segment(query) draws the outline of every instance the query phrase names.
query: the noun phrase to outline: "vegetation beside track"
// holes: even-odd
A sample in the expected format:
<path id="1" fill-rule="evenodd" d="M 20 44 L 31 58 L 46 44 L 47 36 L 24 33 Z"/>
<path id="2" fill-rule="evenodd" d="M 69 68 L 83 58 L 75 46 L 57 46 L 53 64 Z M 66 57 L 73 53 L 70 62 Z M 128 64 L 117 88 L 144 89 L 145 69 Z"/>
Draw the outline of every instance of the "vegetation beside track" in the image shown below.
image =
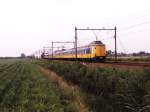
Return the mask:
<path id="1" fill-rule="evenodd" d="M 3 61 L 0 65 L 0 112 L 74 112 L 72 106 L 71 108 L 67 102 L 68 100 L 65 98 L 61 98 L 62 96 L 60 90 L 57 89 L 51 81 L 50 81 L 40 73 L 37 67 L 33 63 L 28 60 L 22 60 L 24 61 L 18 60 L 9 60 L 11 61 L 6 60 L 6 63 L 3 59 Z"/>
<path id="2" fill-rule="evenodd" d="M 78 88 L 78 86 L 71 84 L 65 81 L 62 77 L 58 75 L 54 72 L 50 70 L 44 68 L 40 66 L 39 67 L 40 71 L 49 79 L 57 84 L 57 86 L 61 91 L 60 90 L 62 102 L 66 103 L 70 104 L 67 106 L 72 108 L 69 109 L 72 109 L 68 111 L 69 108 L 64 110 L 66 111 L 64 112 L 89 112 L 89 108 L 88 107 L 85 103 L 83 97 L 82 97 L 80 88 Z M 68 99 L 67 103 L 66 100 L 66 99 Z"/>
<path id="3" fill-rule="evenodd" d="M 121 57 L 118 56 L 117 59 L 120 63 L 121 61 L 126 62 L 150 62 L 150 56 L 131 56 L 127 57 L 129 56 Z M 107 57 L 106 60 L 109 61 L 113 61 L 114 63 L 115 59 L 114 57 Z"/>
<path id="4" fill-rule="evenodd" d="M 55 71 L 55 72 L 61 76 L 66 80 L 79 86 L 83 91 L 86 102 L 90 107 L 91 111 L 96 112 L 146 112 L 150 111 L 150 71 L 149 69 L 145 70 L 124 70 L 113 68 L 103 68 L 105 67 L 97 68 L 90 68 L 79 63 L 72 63 L 53 61 L 47 62 L 49 61 L 41 61 L 36 63 L 40 64 L 40 65 Z"/>

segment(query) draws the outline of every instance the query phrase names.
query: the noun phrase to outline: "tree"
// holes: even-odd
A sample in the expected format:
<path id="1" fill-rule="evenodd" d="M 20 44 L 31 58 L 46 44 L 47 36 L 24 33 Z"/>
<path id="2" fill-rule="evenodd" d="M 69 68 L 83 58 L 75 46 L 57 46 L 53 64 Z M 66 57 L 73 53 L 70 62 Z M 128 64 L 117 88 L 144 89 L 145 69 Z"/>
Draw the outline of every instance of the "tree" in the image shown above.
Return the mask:
<path id="1" fill-rule="evenodd" d="M 21 53 L 21 58 L 25 58 L 26 57 L 24 53 Z"/>

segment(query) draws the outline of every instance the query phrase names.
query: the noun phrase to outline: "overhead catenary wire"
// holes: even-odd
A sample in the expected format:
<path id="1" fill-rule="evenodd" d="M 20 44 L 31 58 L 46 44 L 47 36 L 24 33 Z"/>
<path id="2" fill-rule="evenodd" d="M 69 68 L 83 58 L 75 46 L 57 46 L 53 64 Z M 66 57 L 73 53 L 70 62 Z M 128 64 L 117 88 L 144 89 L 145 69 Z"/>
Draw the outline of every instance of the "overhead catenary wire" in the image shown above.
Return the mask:
<path id="1" fill-rule="evenodd" d="M 120 36 L 123 35 L 135 35 L 136 33 L 140 33 L 148 31 L 150 31 L 150 29 L 148 27 L 147 29 L 143 29 L 135 31 L 129 32 L 120 32 L 122 31 L 118 32 L 119 37 Z"/>
<path id="2" fill-rule="evenodd" d="M 95 36 L 96 38 L 96 40 L 98 40 L 98 36 L 100 32 L 100 31 L 99 29 L 97 35 L 94 30 L 91 30 Z"/>
<path id="3" fill-rule="evenodd" d="M 135 27 L 143 25 L 148 24 L 150 23 L 150 21 L 146 21 L 144 22 L 132 25 L 128 27 L 122 28 L 126 30 L 127 30 Z"/>
<path id="4" fill-rule="evenodd" d="M 125 48 L 124 45 L 120 39 L 119 37 L 118 40 L 120 44 L 120 45 L 122 48 L 125 54 L 126 53 L 127 53 Z"/>
<path id="5" fill-rule="evenodd" d="M 114 37 L 115 36 L 111 34 L 110 31 L 107 31 L 107 33 L 102 35 L 102 38 L 104 35 L 105 38 L 99 40 L 103 40 L 101 41 L 106 40 L 113 39 Z M 119 39 L 121 38 L 118 38 L 118 42 L 120 45 L 124 53 L 126 53 L 126 50 L 121 40 Z M 93 29 L 92 32 L 96 38 L 97 41 L 99 36 L 100 30 L 96 35 L 96 33 Z"/>

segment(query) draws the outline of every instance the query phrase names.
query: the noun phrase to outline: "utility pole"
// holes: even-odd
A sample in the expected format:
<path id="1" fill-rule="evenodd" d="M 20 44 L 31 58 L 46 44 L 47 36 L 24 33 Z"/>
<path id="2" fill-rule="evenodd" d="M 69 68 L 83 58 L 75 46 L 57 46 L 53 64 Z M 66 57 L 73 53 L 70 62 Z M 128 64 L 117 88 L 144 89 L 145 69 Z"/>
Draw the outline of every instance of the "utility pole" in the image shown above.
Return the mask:
<path id="1" fill-rule="evenodd" d="M 50 55 L 51 57 L 52 53 L 51 54 L 52 50 L 52 47 L 50 46 L 46 46 L 48 47 L 43 47 L 43 51 L 44 55 L 48 55 L 46 56 Z"/>
<path id="2" fill-rule="evenodd" d="M 52 59 L 53 57 L 53 40 L 52 42 Z"/>
<path id="3" fill-rule="evenodd" d="M 54 44 L 57 43 L 73 43 L 74 44 L 76 42 L 66 41 L 65 42 L 59 41 L 52 41 L 52 59 L 54 56 L 54 52 L 53 54 L 54 48 L 57 48 L 58 50 L 58 47 L 55 47 Z"/>
<path id="4" fill-rule="evenodd" d="M 77 59 L 77 27 L 75 27 L 75 45 L 76 57 L 76 61 Z"/>
<path id="5" fill-rule="evenodd" d="M 117 31 L 116 26 L 114 30 L 115 30 L 115 36 L 114 34 L 115 42 L 115 60 L 117 63 L 117 44 L 116 33 L 116 29 Z"/>
<path id="6" fill-rule="evenodd" d="M 110 28 L 112 29 L 108 28 L 94 29 L 89 28 L 85 29 L 77 29 L 77 27 L 75 27 L 75 40 L 76 54 L 76 59 L 77 57 L 77 30 L 86 30 L 86 31 L 90 30 L 94 31 L 92 30 L 103 30 L 114 31 L 115 45 L 115 61 L 117 61 L 117 41 L 116 36 L 117 30 L 116 32 L 117 28 L 116 27 L 114 28 Z"/>

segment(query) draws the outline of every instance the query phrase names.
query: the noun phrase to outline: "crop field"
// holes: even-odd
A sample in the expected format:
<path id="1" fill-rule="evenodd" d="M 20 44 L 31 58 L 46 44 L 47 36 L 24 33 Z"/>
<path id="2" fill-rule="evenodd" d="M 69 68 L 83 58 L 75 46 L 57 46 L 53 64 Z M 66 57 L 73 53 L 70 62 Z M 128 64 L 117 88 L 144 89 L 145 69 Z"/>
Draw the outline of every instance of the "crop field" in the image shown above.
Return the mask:
<path id="1" fill-rule="evenodd" d="M 2 60 L 0 64 L 0 111 L 3 112 L 64 112 L 64 105 L 61 104 L 59 96 L 59 92 L 57 90 L 52 84 L 51 82 L 41 75 L 36 66 L 31 62 L 24 60 L 25 61 L 17 60 Z"/>
<path id="2" fill-rule="evenodd" d="M 46 68 L 54 71 L 59 75 L 69 82 L 79 86 L 81 88 L 83 97 L 84 97 L 84 100 L 89 107 L 89 110 L 93 112 L 150 112 L 150 69 L 148 68 L 141 70 L 143 69 L 125 69 L 115 68 L 112 66 L 111 68 L 103 67 L 89 67 L 80 63 L 76 62 L 72 62 L 70 63 L 66 62 L 54 61 L 42 61 L 37 63 Z"/>
<path id="3" fill-rule="evenodd" d="M 42 60 L 18 59 L 10 59 L 4 60 L 0 60 L 0 112 L 150 112 L 150 69 L 122 69 L 110 67 L 90 67 L 77 62 L 52 61 Z"/>

